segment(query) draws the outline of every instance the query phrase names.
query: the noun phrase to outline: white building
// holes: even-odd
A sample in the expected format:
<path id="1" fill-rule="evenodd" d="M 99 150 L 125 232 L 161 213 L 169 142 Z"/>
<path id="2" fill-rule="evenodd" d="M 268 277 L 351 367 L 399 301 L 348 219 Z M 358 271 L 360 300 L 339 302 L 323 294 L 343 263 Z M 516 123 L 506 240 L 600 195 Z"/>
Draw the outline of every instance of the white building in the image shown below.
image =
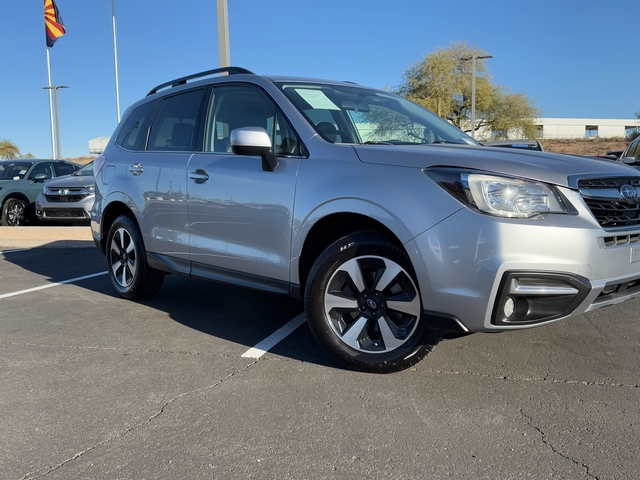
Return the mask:
<path id="1" fill-rule="evenodd" d="M 539 118 L 535 123 L 538 129 L 538 133 L 537 138 L 543 139 L 593 138 L 598 137 L 602 138 L 625 137 L 629 136 L 632 132 L 640 131 L 640 119 L 594 119 L 572 118 Z"/>
<path id="2" fill-rule="evenodd" d="M 89 153 L 98 155 L 102 154 L 108 143 L 110 137 L 97 137 L 88 141 L 89 146 Z"/>

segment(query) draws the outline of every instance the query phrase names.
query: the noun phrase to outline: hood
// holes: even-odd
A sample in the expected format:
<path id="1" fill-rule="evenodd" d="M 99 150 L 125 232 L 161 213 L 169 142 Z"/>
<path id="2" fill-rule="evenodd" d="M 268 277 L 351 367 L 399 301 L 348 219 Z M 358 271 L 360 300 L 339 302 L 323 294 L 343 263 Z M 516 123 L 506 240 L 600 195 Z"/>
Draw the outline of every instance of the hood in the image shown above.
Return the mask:
<path id="1" fill-rule="evenodd" d="M 588 177 L 640 177 L 640 171 L 616 161 L 588 157 L 504 148 L 496 148 L 461 145 L 439 145 L 396 146 L 388 145 L 361 145 L 353 147 L 362 162 L 421 168 L 439 166 L 470 168 L 510 176 L 515 176 L 543 182 L 575 188 L 577 179 Z"/>
<path id="2" fill-rule="evenodd" d="M 46 182 L 46 186 L 49 188 L 81 188 L 92 185 L 96 182 L 93 176 L 81 175 L 72 175 L 68 175 L 57 177 Z"/>

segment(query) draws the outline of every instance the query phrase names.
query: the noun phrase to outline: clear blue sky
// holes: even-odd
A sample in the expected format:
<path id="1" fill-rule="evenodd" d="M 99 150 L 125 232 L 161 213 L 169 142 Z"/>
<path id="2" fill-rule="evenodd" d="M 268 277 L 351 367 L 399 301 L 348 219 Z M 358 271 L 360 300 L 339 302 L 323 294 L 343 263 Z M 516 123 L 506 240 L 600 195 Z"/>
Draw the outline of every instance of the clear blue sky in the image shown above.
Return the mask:
<path id="1" fill-rule="evenodd" d="M 228 0 L 231 63 L 259 73 L 295 75 L 353 81 L 373 87 L 398 86 L 406 69 L 432 51 L 462 41 L 488 52 L 495 58 L 486 61 L 494 82 L 518 93 L 525 93 L 542 111 L 542 117 L 631 118 L 640 110 L 637 20 L 640 16 L 640 0 L 541 0 L 522 2 L 510 0 L 398 0 L 389 3 L 378 0 Z M 216 0 L 116 0 L 120 90 L 122 111 L 158 83 L 218 66 Z M 62 157 L 75 157 L 88 154 L 88 139 L 111 135 L 116 125 L 111 0 L 56 0 L 67 30 L 51 50 L 52 84 L 71 87 L 59 92 Z M 51 137 L 47 83 L 43 0 L 3 0 L 3 25 L 0 31 L 0 54 L 5 66 L 0 79 L 0 139 L 10 139 L 24 152 L 48 159 L 51 155 Z"/>

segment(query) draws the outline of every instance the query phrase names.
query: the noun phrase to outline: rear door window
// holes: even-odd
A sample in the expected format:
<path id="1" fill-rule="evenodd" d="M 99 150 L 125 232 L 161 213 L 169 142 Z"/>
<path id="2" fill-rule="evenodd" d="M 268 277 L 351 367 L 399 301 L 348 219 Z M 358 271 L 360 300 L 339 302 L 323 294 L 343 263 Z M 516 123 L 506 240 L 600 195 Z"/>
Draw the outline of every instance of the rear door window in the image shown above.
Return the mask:
<path id="1" fill-rule="evenodd" d="M 175 151 L 190 151 L 195 149 L 195 141 L 197 137 L 196 122 L 205 89 L 198 89 L 165 98 L 162 102 L 152 123 L 149 137 L 148 150 Z"/>

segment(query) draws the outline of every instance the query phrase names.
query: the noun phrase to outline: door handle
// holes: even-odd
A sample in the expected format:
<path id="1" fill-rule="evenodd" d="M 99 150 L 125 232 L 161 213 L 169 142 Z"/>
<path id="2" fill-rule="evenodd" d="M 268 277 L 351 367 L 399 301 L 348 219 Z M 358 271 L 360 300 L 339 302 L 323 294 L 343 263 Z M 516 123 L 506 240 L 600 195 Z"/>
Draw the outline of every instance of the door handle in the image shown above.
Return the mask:
<path id="1" fill-rule="evenodd" d="M 135 163 L 129 167 L 129 171 L 134 175 L 137 176 L 143 173 L 143 168 L 142 164 L 138 163 Z"/>
<path id="2" fill-rule="evenodd" d="M 209 176 L 205 170 L 201 169 L 198 169 L 193 172 L 189 172 L 189 178 L 193 180 L 195 181 L 193 182 L 200 184 L 206 182 L 209 178 Z"/>

